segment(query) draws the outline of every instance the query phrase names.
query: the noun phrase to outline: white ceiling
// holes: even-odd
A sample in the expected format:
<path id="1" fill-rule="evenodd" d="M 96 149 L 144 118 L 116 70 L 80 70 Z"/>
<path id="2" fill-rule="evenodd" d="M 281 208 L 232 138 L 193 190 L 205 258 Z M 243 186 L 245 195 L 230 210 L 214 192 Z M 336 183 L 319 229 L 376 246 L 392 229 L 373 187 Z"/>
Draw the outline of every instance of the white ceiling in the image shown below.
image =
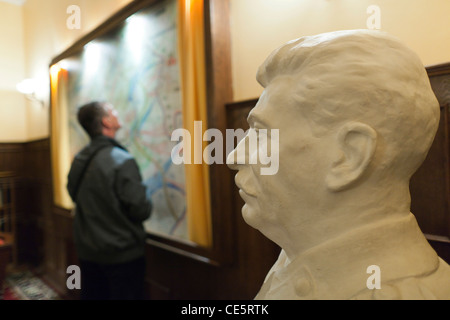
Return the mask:
<path id="1" fill-rule="evenodd" d="M 21 6 L 27 1 L 25 0 L 0 0 L 0 2 L 4 2 L 14 4 L 20 6 Z"/>

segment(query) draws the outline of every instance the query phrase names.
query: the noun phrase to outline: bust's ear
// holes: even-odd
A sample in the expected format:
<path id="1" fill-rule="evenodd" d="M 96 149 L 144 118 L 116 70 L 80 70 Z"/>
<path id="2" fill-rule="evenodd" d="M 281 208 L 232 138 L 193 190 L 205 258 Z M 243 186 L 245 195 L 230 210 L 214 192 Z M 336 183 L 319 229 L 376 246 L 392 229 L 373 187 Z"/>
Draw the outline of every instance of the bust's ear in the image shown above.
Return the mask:
<path id="1" fill-rule="evenodd" d="M 357 122 L 350 122 L 341 127 L 337 137 L 338 141 L 336 158 L 333 162 L 329 172 L 326 178 L 327 187 L 332 191 L 340 191 L 348 187 L 359 179 L 366 170 L 374 155 L 377 142 L 377 134 L 375 130 L 369 126 L 365 124 Z"/>

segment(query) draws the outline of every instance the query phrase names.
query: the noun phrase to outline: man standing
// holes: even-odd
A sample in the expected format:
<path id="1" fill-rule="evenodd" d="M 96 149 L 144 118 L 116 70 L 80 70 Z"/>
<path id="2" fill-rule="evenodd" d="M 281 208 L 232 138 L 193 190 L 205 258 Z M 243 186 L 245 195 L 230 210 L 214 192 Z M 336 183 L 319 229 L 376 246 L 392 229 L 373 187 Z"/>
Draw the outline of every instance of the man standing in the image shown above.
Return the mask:
<path id="1" fill-rule="evenodd" d="M 142 299 L 145 270 L 144 248 L 146 235 L 142 222 L 150 217 L 152 206 L 150 198 L 144 185 L 135 159 L 114 138 L 121 125 L 117 112 L 110 103 L 92 102 L 81 107 L 78 112 L 78 121 L 90 136 L 91 142 L 77 154 L 72 164 L 68 177 L 68 191 L 76 206 L 74 222 L 74 241 L 80 263 L 82 280 L 81 296 L 82 300 L 114 300 L 121 299 L 125 300 Z"/>

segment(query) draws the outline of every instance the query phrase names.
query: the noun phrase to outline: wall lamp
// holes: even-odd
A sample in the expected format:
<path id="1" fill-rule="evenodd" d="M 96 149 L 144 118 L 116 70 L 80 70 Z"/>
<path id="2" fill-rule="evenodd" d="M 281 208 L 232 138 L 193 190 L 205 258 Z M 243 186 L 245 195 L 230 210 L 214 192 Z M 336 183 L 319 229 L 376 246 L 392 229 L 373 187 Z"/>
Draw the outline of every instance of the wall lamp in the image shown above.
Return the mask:
<path id="1" fill-rule="evenodd" d="M 37 98 L 36 94 L 36 90 L 38 85 L 36 80 L 34 79 L 25 79 L 16 85 L 16 90 L 25 95 L 26 98 L 31 101 L 39 103 L 43 108 L 44 106 L 44 101 L 41 100 Z"/>

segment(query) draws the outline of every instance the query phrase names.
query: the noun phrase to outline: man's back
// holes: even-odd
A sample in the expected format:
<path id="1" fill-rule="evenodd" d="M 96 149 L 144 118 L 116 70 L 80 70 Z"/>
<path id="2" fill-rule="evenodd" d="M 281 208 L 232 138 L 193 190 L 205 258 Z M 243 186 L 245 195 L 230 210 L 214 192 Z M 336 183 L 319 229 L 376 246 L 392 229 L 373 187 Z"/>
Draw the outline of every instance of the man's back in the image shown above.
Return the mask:
<path id="1" fill-rule="evenodd" d="M 143 255 L 143 245 L 146 234 L 141 223 L 150 216 L 151 206 L 136 163 L 132 156 L 112 139 L 102 136 L 96 138 L 75 157 L 68 179 L 68 190 L 77 205 L 74 222 L 75 242 L 80 258 L 99 263 L 120 263 Z M 78 184 L 79 188 L 76 200 L 75 197 L 75 188 Z M 94 158 L 89 164 L 88 161 L 93 154 Z M 88 165 L 83 177 L 81 177 L 86 165 Z"/>

